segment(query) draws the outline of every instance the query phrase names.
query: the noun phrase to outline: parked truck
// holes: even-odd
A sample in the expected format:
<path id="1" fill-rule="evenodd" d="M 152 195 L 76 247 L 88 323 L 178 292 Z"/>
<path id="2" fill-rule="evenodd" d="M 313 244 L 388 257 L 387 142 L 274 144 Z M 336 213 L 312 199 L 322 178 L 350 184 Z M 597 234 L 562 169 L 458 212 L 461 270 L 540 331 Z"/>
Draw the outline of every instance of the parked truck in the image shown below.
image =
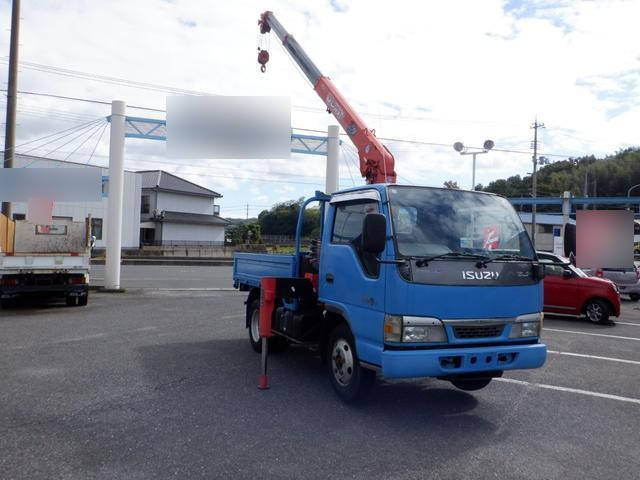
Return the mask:
<path id="1" fill-rule="evenodd" d="M 89 286 L 90 252 L 93 242 L 90 217 L 83 222 L 76 222 L 66 219 L 56 219 L 50 224 L 40 224 L 22 220 L 12 221 L 0 214 L 0 307 L 5 308 L 12 305 L 20 298 L 36 297 L 64 298 L 69 306 L 87 306 Z"/>
<path id="2" fill-rule="evenodd" d="M 543 322 L 542 283 L 544 272 L 518 215 L 506 199 L 489 193 L 395 184 L 394 159 L 332 84 L 319 71 L 290 34 L 277 21 L 271 12 L 264 12 L 259 23 L 262 34 L 273 29 L 358 149 L 361 173 L 368 185 L 327 194 L 318 192 L 303 204 L 298 220 L 294 255 L 237 253 L 234 258 L 234 287 L 247 292 L 246 325 L 251 346 L 264 356 L 260 387 L 266 387 L 266 353 L 300 343 L 320 353 L 336 393 L 346 402 L 356 401 L 372 386 L 378 372 L 386 378 L 436 377 L 467 391 L 481 389 L 508 370 L 542 367 L 546 358 L 546 346 L 539 341 Z M 321 235 L 303 252 L 301 236 L 306 207 L 318 202 L 321 216 Z M 261 52 L 258 59 L 264 69 L 268 56 Z"/>

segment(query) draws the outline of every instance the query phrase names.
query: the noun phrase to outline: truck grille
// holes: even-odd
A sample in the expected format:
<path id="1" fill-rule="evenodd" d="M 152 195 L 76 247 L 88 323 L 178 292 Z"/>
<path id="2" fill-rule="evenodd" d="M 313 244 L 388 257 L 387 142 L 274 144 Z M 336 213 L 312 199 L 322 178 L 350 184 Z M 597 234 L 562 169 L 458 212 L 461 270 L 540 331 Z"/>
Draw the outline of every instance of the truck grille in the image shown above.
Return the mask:
<path id="1" fill-rule="evenodd" d="M 490 325 L 468 326 L 457 326 L 453 327 L 456 338 L 466 339 L 471 338 L 484 338 L 497 337 L 501 335 L 504 328 L 503 323 L 498 325 Z"/>

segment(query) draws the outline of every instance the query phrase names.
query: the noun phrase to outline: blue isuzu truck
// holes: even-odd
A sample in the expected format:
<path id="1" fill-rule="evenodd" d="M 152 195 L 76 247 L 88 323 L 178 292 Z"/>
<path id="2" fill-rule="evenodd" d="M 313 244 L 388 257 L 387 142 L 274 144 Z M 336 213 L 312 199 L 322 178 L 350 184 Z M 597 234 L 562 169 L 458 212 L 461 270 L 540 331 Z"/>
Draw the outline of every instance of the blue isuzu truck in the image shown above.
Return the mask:
<path id="1" fill-rule="evenodd" d="M 397 185 L 394 158 L 328 78 L 324 76 L 291 34 L 280 23 L 268 10 L 258 20 L 260 34 L 275 33 L 358 151 L 360 170 L 368 185 L 326 195 L 320 192 L 305 202 L 298 217 L 295 255 L 237 253 L 234 258 L 234 287 L 247 292 L 246 321 L 251 346 L 262 354 L 261 388 L 266 388 L 266 350 L 281 350 L 291 343 L 305 345 L 319 352 L 336 392 L 344 401 L 355 401 L 371 387 L 378 373 L 387 378 L 437 377 L 465 390 L 479 390 L 507 370 L 541 367 L 546 359 L 546 346 L 539 342 L 543 319 L 543 269 L 517 213 L 505 198 L 483 192 Z M 311 242 L 307 251 L 301 251 L 301 234 L 306 206 L 319 202 L 322 235 Z M 264 73 L 270 55 L 259 47 L 258 61 Z"/>
<path id="2" fill-rule="evenodd" d="M 316 349 L 327 366 L 332 385 L 339 396 L 347 402 L 358 400 L 373 384 L 377 373 L 387 378 L 433 377 L 448 381 L 462 390 L 480 390 L 508 370 L 537 368 L 545 363 L 546 347 L 539 339 L 543 321 L 543 269 L 518 215 L 504 197 L 481 192 L 391 184 L 373 184 L 325 195 L 320 192 L 305 202 L 298 219 L 295 254 L 291 255 L 239 253 L 235 254 L 233 276 L 235 287 L 247 292 L 246 323 L 250 343 L 258 353 L 267 344 L 270 351 L 283 349 L 292 342 Z M 304 252 L 301 247 L 301 233 L 305 210 L 318 202 L 321 214 L 321 234 Z M 271 309 L 267 311 L 270 332 L 260 331 L 261 291 L 265 279 L 272 280 Z"/>

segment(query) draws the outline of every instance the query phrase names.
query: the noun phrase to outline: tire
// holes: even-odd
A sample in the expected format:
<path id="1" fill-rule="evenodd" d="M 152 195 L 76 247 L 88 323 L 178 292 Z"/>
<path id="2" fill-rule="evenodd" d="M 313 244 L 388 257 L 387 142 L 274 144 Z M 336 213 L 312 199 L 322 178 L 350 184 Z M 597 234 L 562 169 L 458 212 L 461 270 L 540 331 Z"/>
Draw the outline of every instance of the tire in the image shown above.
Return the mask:
<path id="1" fill-rule="evenodd" d="M 360 366 L 355 347 L 355 343 L 352 335 L 346 324 L 339 324 L 331 334 L 328 349 L 328 371 L 332 386 L 339 397 L 346 403 L 354 403 L 362 399 L 375 383 L 376 373 Z"/>
<path id="2" fill-rule="evenodd" d="M 250 343 L 253 350 L 258 353 L 262 353 L 262 340 L 259 335 L 259 320 L 260 300 L 256 299 L 250 304 L 249 313 L 249 321 L 248 334 Z M 274 335 L 268 339 L 268 353 L 278 353 L 284 351 L 288 346 L 288 342 L 285 338 Z"/>
<path id="3" fill-rule="evenodd" d="M 629 295 L 631 301 L 636 302 L 638 302 L 640 299 L 640 294 L 636 293 L 633 293 Z"/>
<path id="4" fill-rule="evenodd" d="M 8 309 L 14 307 L 15 305 L 15 301 L 11 299 L 3 299 L 1 300 L 0 301 L 0 308 L 4 309 Z"/>
<path id="5" fill-rule="evenodd" d="M 588 301 L 584 308 L 584 312 L 588 320 L 594 323 L 599 323 L 604 324 L 608 323 L 610 314 L 611 314 L 610 307 L 604 302 L 600 300 L 595 299 Z"/>
<path id="6" fill-rule="evenodd" d="M 461 390 L 468 391 L 474 391 L 479 390 L 487 386 L 491 382 L 492 378 L 479 378 L 475 379 L 471 379 L 451 380 L 451 383 L 457 388 Z"/>
<path id="7" fill-rule="evenodd" d="M 79 296 L 78 305 L 81 306 L 86 306 L 88 303 L 89 292 L 86 292 L 86 294 L 80 297 Z"/>
<path id="8" fill-rule="evenodd" d="M 65 299 L 66 301 L 66 305 L 69 306 L 78 306 L 79 304 L 79 300 L 77 296 L 75 296 L 67 295 Z"/>

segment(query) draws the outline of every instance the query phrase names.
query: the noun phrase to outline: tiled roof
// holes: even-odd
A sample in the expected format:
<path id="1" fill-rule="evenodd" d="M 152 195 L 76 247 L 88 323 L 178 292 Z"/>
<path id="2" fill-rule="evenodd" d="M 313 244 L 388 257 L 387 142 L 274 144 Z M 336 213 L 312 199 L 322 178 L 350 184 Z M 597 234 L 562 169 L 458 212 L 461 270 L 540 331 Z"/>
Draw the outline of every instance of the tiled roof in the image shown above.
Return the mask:
<path id="1" fill-rule="evenodd" d="M 211 215 L 168 211 L 164 210 L 162 218 L 155 218 L 163 222 L 175 223 L 198 224 L 221 225 L 226 225 L 230 223 L 226 220 L 216 215 Z"/>
<path id="2" fill-rule="evenodd" d="M 157 188 L 161 190 L 197 195 L 209 196 L 216 198 L 222 198 L 221 194 L 203 187 L 167 172 L 160 170 L 153 170 L 149 171 L 138 171 L 142 178 L 142 188 Z"/>

